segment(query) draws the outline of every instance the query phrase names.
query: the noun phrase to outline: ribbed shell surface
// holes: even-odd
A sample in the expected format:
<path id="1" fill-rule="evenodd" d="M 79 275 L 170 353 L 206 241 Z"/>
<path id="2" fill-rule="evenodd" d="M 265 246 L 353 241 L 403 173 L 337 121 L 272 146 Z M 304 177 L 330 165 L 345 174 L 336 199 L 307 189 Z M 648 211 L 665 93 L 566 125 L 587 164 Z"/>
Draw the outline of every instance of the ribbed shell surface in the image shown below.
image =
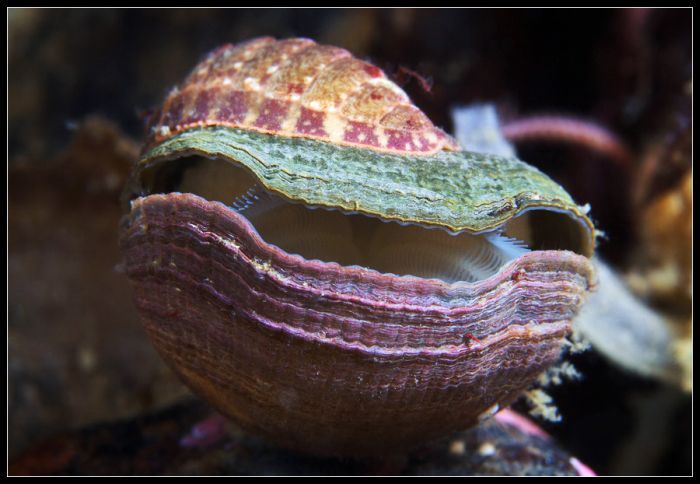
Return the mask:
<path id="1" fill-rule="evenodd" d="M 123 219 L 121 243 L 126 271 L 135 286 L 135 298 L 147 330 L 159 352 L 190 388 L 245 428 L 287 448 L 323 455 L 374 455 L 400 451 L 472 425 L 484 411 L 509 404 L 541 372 L 558 359 L 572 319 L 593 282 L 588 258 L 566 251 L 531 252 L 510 263 L 496 275 L 478 283 L 455 283 L 403 277 L 292 256 L 264 242 L 246 219 L 224 205 L 189 194 L 172 193 L 136 199 L 130 215 Z"/>

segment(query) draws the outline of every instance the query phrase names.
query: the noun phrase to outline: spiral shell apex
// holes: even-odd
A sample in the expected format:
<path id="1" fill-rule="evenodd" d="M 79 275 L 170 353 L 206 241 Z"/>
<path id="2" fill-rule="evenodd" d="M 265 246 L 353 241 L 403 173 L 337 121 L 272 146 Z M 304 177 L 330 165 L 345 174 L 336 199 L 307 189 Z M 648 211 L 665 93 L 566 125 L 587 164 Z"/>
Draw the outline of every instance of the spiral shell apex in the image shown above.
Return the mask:
<path id="1" fill-rule="evenodd" d="M 124 192 L 126 214 L 120 225 L 120 247 L 144 327 L 162 357 L 191 389 L 243 428 L 287 448 L 320 455 L 374 455 L 400 452 L 475 424 L 480 415 L 509 404 L 560 357 L 573 319 L 595 282 L 590 259 L 596 234 L 585 207 L 578 207 L 565 190 L 540 171 L 519 160 L 463 151 L 450 137 L 434 126 L 378 68 L 355 59 L 343 49 L 318 45 L 307 39 L 276 40 L 264 38 L 215 50 L 170 94 L 152 119 L 147 143 Z"/>
<path id="2" fill-rule="evenodd" d="M 411 103 L 406 93 L 387 78 L 381 69 L 355 58 L 345 49 L 320 45 L 308 39 L 291 39 L 279 41 L 267 37 L 253 40 L 236 46 L 226 45 L 213 52 L 194 70 L 181 87 L 174 89 L 166 100 L 161 111 L 154 115 L 150 128 L 151 146 L 169 136 L 196 126 L 219 126 L 238 127 L 281 136 L 312 138 L 337 144 L 362 147 L 380 151 L 403 153 L 433 153 L 442 149 L 453 150 L 458 149 L 456 141 L 434 126 L 428 118 Z"/>

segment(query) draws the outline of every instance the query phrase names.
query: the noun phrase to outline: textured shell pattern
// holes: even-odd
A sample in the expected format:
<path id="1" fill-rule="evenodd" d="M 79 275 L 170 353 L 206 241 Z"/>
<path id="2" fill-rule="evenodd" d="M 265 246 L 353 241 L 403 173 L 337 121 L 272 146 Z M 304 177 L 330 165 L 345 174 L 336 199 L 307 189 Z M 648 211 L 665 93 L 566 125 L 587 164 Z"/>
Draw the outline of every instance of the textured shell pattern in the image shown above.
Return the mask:
<path id="1" fill-rule="evenodd" d="M 380 68 L 355 58 L 343 48 L 320 45 L 308 39 L 291 39 L 279 41 L 265 37 L 234 46 L 229 44 L 214 51 L 196 68 L 180 87 L 172 91 L 159 111 L 151 119 L 149 145 L 154 145 L 173 134 L 199 126 L 228 126 L 293 137 L 313 138 L 338 144 L 398 153 L 433 153 L 443 149 L 458 150 L 457 142 L 434 125 L 410 100 L 405 92 L 388 79 Z"/>
<path id="2" fill-rule="evenodd" d="M 147 142 L 124 195 L 130 206 L 121 226 L 121 249 L 145 328 L 161 354 L 189 387 L 244 428 L 288 448 L 323 455 L 371 455 L 401 451 L 476 423 L 479 415 L 512 402 L 544 370 L 558 360 L 573 317 L 595 283 L 590 260 L 596 234 L 592 223 L 566 191 L 543 173 L 519 160 L 463 151 L 452 138 L 434 126 L 380 70 L 339 48 L 319 45 L 308 39 L 275 40 L 263 38 L 213 51 L 151 116 Z M 472 283 L 406 276 L 295 255 L 265 240 L 258 232 L 249 213 L 161 181 L 211 159 L 235 167 L 269 193 L 311 208 L 322 207 L 454 232 L 484 233 L 496 230 L 528 211 L 540 211 L 549 235 L 574 241 L 563 250 L 533 250 L 509 262 L 492 276 Z M 383 229 L 399 227 L 371 220 Z"/>

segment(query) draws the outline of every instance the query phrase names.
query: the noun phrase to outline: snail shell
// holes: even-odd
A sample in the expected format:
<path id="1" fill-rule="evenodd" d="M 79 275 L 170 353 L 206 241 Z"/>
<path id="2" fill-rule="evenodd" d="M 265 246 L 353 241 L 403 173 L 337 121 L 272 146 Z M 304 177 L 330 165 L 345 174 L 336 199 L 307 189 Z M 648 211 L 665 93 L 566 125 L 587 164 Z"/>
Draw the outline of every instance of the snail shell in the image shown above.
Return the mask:
<path id="1" fill-rule="evenodd" d="M 307 39 L 276 41 L 267 38 L 218 49 L 197 66 L 182 86 L 174 90 L 151 121 L 149 139 L 125 193 L 128 213 L 121 222 L 121 246 L 125 265 L 146 330 L 164 359 L 192 390 L 243 427 L 287 448 L 323 455 L 360 455 L 398 452 L 472 425 L 484 411 L 511 403 L 545 369 L 558 360 L 572 320 L 594 281 L 590 260 L 595 232 L 589 219 L 564 190 L 539 171 L 518 160 L 466 152 L 427 119 L 381 71 L 338 48 L 321 46 Z M 318 129 L 303 131 L 303 115 L 319 120 Z M 347 134 L 364 122 L 361 138 Z"/>
<path id="2" fill-rule="evenodd" d="M 388 79 L 379 68 L 355 58 L 345 49 L 319 45 L 308 39 L 290 39 L 279 41 L 268 37 L 255 39 L 235 46 L 226 45 L 212 52 L 192 73 L 180 88 L 175 89 L 165 101 L 162 108 L 151 120 L 152 142 L 158 143 L 174 132 L 208 125 L 236 127 L 288 137 L 292 136 L 324 140 L 339 145 L 366 147 L 400 153 L 431 153 L 444 149 L 458 149 L 457 143 L 441 130 L 433 126 L 429 119 L 411 103 L 406 93 Z"/>

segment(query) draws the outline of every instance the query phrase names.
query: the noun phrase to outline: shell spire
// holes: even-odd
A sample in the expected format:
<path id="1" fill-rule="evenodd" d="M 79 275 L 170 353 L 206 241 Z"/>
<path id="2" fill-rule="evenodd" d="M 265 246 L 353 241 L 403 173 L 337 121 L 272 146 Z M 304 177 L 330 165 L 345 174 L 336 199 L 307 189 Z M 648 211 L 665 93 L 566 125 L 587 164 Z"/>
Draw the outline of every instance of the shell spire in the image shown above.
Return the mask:
<path id="1" fill-rule="evenodd" d="M 444 150 L 460 150 L 458 143 L 443 131 L 435 126 L 421 110 L 414 106 L 405 92 L 389 79 L 380 68 L 353 57 L 346 49 L 318 44 L 309 39 L 300 38 L 281 40 L 265 37 L 235 45 L 227 44 L 214 51 L 196 67 L 181 86 L 172 90 L 160 110 L 151 118 L 148 128 L 149 138 L 146 146 L 153 146 L 170 137 L 192 128 L 210 126 L 223 126 L 274 134 L 279 136 L 311 138 L 332 143 L 401 154 L 429 154 Z"/>

